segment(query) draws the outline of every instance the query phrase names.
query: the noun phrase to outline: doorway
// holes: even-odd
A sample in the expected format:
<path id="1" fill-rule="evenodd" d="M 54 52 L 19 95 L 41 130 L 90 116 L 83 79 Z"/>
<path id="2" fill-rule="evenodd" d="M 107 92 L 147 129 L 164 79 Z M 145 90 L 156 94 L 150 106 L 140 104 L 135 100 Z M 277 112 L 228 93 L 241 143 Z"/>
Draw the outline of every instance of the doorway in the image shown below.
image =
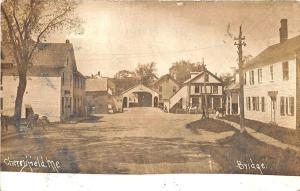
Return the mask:
<path id="1" fill-rule="evenodd" d="M 128 99 L 129 98 L 125 97 L 124 96 L 122 106 L 123 108 L 127 108 L 128 103 Z"/>
<path id="2" fill-rule="evenodd" d="M 152 107 L 152 95 L 150 93 L 146 92 L 138 92 L 138 106 L 141 107 Z"/>
<path id="3" fill-rule="evenodd" d="M 158 97 L 156 95 L 154 98 L 154 107 L 158 107 Z"/>
<path id="4" fill-rule="evenodd" d="M 276 97 L 275 96 L 271 96 L 271 123 L 276 123 Z"/>

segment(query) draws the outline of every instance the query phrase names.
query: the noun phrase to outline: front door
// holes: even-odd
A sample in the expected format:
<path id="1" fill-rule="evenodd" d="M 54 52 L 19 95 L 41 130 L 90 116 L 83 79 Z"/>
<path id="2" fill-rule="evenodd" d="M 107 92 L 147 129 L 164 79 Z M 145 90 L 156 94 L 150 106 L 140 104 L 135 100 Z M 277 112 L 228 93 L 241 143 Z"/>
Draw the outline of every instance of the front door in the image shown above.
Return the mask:
<path id="1" fill-rule="evenodd" d="M 271 96 L 271 123 L 276 123 L 276 116 L 275 118 L 276 114 L 276 97 L 275 96 Z"/>

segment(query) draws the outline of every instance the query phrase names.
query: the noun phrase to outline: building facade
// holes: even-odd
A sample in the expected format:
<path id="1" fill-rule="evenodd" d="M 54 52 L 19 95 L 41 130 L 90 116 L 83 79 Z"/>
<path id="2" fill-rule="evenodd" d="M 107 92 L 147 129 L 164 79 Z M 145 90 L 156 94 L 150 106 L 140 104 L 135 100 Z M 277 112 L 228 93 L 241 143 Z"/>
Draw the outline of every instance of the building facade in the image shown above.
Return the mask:
<path id="1" fill-rule="evenodd" d="M 200 112 L 203 108 L 206 102 L 205 99 L 205 92 L 207 99 L 207 104 L 209 111 L 214 112 L 216 109 L 223 108 L 223 83 L 221 79 L 207 70 L 200 72 L 191 72 L 191 78 L 184 82 L 183 86 L 168 100 L 164 101 L 164 107 L 166 107 L 169 112 L 176 112 L 177 109 L 182 109 L 189 113 L 192 110 L 196 112 Z M 206 86 L 206 92 L 204 91 Z"/>
<path id="2" fill-rule="evenodd" d="M 111 110 L 115 110 L 116 108 L 114 99 L 114 85 L 110 80 L 109 78 L 97 76 L 99 77 L 96 77 L 92 76 L 92 77 L 86 79 L 86 90 L 85 94 L 86 98 L 86 102 L 89 112 L 94 113 L 107 113 Z"/>
<path id="3" fill-rule="evenodd" d="M 233 75 L 233 79 L 230 84 L 226 87 L 224 88 L 225 96 L 225 109 L 226 115 L 239 115 L 240 113 L 239 99 L 240 99 L 239 95 L 240 91 L 239 76 L 239 72 L 238 70 L 234 68 Z"/>
<path id="4" fill-rule="evenodd" d="M 72 44 L 67 41 L 64 43 L 42 43 L 38 44 L 37 50 L 32 60 L 32 65 L 29 66 L 27 73 L 27 86 L 23 97 L 22 114 L 21 113 L 22 118 L 28 117 L 30 111 L 40 116 L 46 116 L 49 121 L 62 121 L 67 120 L 75 114 L 75 111 L 83 110 L 84 106 L 80 103 L 80 107 L 76 105 L 76 110 L 74 107 L 75 100 L 74 95 L 78 96 L 80 100 L 83 99 L 80 92 L 84 91 L 84 85 L 79 88 L 75 88 L 75 84 L 78 83 L 84 84 L 85 83 L 83 78 L 77 78 L 78 73 Z M 5 90 L 3 93 L 4 105 L 3 113 L 11 117 L 14 113 L 14 107 L 19 79 L 15 61 L 12 56 L 10 60 L 7 59 L 2 63 L 3 67 L 3 87 Z M 3 44 L 4 50 L 5 50 L 4 55 L 7 53 L 9 55 L 11 51 L 8 43 L 7 45 Z"/>
<path id="5" fill-rule="evenodd" d="M 122 108 L 137 107 L 158 107 L 159 99 L 159 93 L 150 87 L 148 87 L 142 84 L 138 84 L 126 90 L 119 95 L 119 100 L 123 101 L 122 102 Z"/>
<path id="6" fill-rule="evenodd" d="M 168 74 L 166 74 L 157 80 L 151 87 L 159 93 L 159 106 L 162 107 L 163 107 L 164 100 L 167 100 L 172 96 L 180 89 L 181 85 L 180 83 Z"/>
<path id="7" fill-rule="evenodd" d="M 244 71 L 245 83 L 244 81 L 245 111 L 245 118 L 274 124 L 284 127 L 294 129 L 299 128 L 300 122 L 300 96 L 299 92 L 300 82 L 300 35 L 292 38 L 288 39 L 287 22 L 286 18 L 281 20 L 280 37 L 280 43 L 271 46 L 267 48 L 245 65 Z"/>

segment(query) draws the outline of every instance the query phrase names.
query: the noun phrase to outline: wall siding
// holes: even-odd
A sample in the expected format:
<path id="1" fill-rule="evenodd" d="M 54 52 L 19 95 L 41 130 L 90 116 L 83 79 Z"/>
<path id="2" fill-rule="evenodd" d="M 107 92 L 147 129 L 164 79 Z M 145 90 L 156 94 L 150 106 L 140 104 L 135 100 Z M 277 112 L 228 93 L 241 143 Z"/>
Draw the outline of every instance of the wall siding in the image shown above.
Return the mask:
<path id="1" fill-rule="evenodd" d="M 300 53 L 299 51 L 297 55 L 296 66 L 297 64 L 296 69 L 296 75 L 297 73 L 296 81 L 296 85 L 297 89 L 296 96 L 296 123 L 299 130 L 300 128 Z"/>
<path id="2" fill-rule="evenodd" d="M 296 127 L 296 111 L 294 116 L 286 116 L 288 115 L 282 116 L 280 114 L 280 97 L 282 96 L 287 97 L 291 96 L 295 98 L 295 107 L 297 102 L 296 95 L 296 59 L 292 59 L 294 60 L 289 60 L 289 80 L 283 82 L 282 62 L 273 64 L 274 78 L 273 82 L 271 80 L 270 69 L 270 65 L 262 67 L 262 83 L 258 83 L 257 68 L 253 69 L 254 71 L 254 81 L 255 81 L 254 85 L 249 85 L 249 73 L 252 69 L 247 71 L 247 82 L 244 87 L 245 107 L 245 118 L 259 121 L 267 123 L 271 122 L 271 99 L 267 92 L 272 91 L 278 91 L 276 102 L 276 114 L 275 112 L 276 123 L 280 126 L 288 128 L 295 129 Z M 247 105 L 246 98 L 249 97 L 254 97 L 259 95 L 261 103 L 261 97 L 265 97 L 265 112 L 261 112 L 261 104 L 260 107 L 260 111 L 252 111 L 252 98 L 251 99 L 251 110 L 247 110 Z"/>
<path id="3" fill-rule="evenodd" d="M 174 95 L 173 88 L 175 85 L 176 89 L 176 93 L 180 88 L 180 86 L 172 80 L 171 79 L 167 80 L 160 80 L 162 81 L 156 84 L 155 85 L 154 89 L 162 95 L 162 100 L 160 100 L 158 101 L 163 102 L 164 99 L 168 99 L 172 96 Z M 160 93 L 159 90 L 159 86 L 162 86 L 162 90 Z"/>
<path id="4" fill-rule="evenodd" d="M 26 117 L 25 116 L 25 105 L 30 105 L 33 109 L 34 113 L 39 114 L 39 116 L 47 116 L 50 121 L 60 121 L 60 102 L 61 94 L 60 96 L 61 90 L 60 92 L 61 86 L 61 81 L 60 77 L 33 77 L 29 76 L 31 77 L 27 77 L 27 86 L 24 95 L 22 109 L 22 118 Z M 4 114 L 10 116 L 14 114 L 14 108 L 15 100 L 18 84 L 18 77 L 10 76 L 3 76 L 3 84 L 5 91 L 3 92 L 4 102 Z"/>

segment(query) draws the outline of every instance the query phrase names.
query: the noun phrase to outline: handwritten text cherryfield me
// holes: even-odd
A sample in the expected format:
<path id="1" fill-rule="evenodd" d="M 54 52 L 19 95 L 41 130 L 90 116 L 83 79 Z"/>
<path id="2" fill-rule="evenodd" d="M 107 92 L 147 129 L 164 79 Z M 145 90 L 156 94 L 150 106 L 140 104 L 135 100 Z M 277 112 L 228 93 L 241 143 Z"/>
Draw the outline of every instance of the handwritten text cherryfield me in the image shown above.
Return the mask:
<path id="1" fill-rule="evenodd" d="M 33 168 L 48 168 L 52 170 L 54 172 L 59 172 L 59 170 L 61 167 L 59 161 L 55 161 L 47 159 L 47 157 L 43 158 L 42 156 L 33 157 L 29 155 L 28 157 L 27 154 L 23 160 L 16 160 L 9 158 L 11 157 L 4 158 L 4 164 L 11 167 L 15 167 L 20 168 L 20 172 L 21 172 L 26 168 L 30 168 L 30 169 L 33 173 Z"/>
<path id="2" fill-rule="evenodd" d="M 252 170 L 256 170 L 260 172 L 260 174 L 263 174 L 263 170 L 267 168 L 265 164 L 263 163 L 254 163 L 250 157 L 250 161 L 243 162 L 239 161 L 236 161 L 236 167 L 240 169 L 240 170 L 244 170 L 248 171 Z"/>

